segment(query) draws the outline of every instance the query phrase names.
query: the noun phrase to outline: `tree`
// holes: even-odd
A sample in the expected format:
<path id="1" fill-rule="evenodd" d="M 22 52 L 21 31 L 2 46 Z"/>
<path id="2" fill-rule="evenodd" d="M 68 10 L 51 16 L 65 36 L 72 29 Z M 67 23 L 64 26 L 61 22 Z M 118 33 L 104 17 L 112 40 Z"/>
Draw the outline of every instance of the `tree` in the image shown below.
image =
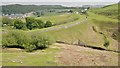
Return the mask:
<path id="1" fill-rule="evenodd" d="M 31 17 L 27 17 L 25 18 L 26 22 L 26 25 L 28 29 L 32 30 L 34 25 L 33 24 L 35 21 L 35 19 Z"/>
<path id="2" fill-rule="evenodd" d="M 38 28 L 44 28 L 45 23 L 41 20 L 37 19 L 36 18 L 37 25 L 38 23 Z"/>
<path id="3" fill-rule="evenodd" d="M 24 22 L 19 19 L 16 19 L 14 22 L 14 27 L 17 29 L 22 29 L 23 28 L 25 24 L 23 23 Z"/>
<path id="4" fill-rule="evenodd" d="M 51 27 L 52 25 L 53 24 L 49 21 L 46 21 L 45 26 L 46 27 Z"/>
<path id="5" fill-rule="evenodd" d="M 39 26 L 37 22 L 35 21 L 36 22 L 32 23 L 32 27 L 35 28 L 39 28 Z"/>

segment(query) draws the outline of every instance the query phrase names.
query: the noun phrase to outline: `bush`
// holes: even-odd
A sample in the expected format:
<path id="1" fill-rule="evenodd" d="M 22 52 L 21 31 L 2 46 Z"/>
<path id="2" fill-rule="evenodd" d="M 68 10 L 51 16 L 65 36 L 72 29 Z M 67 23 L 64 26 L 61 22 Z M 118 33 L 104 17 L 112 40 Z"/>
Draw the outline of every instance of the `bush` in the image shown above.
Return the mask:
<path id="1" fill-rule="evenodd" d="M 38 19 L 36 19 L 37 25 L 38 23 L 38 28 L 44 28 L 45 23 L 42 21 Z"/>
<path id="2" fill-rule="evenodd" d="M 25 24 L 22 29 L 23 30 L 28 30 Z"/>
<path id="3" fill-rule="evenodd" d="M 26 22 L 26 25 L 28 29 L 32 30 L 33 28 L 33 24 L 35 21 L 35 19 L 31 17 L 27 17 L 25 18 Z"/>
<path id="4" fill-rule="evenodd" d="M 104 47 L 108 48 L 108 47 L 110 43 L 107 38 L 106 40 L 105 38 Z"/>
<path id="5" fill-rule="evenodd" d="M 52 43 L 49 37 L 42 35 L 34 34 L 31 36 L 32 40 L 32 45 L 35 45 L 37 49 L 38 48 L 42 49 L 46 48 Z"/>
<path id="6" fill-rule="evenodd" d="M 23 48 L 28 52 L 30 52 L 36 49 L 40 49 L 38 48 L 42 49 L 46 48 L 51 44 L 52 44 L 51 40 L 48 36 L 37 34 L 33 34 L 31 35 L 22 31 L 10 31 L 8 32 L 4 34 L 3 33 L 2 46 L 5 47 L 18 47 Z"/>
<path id="7" fill-rule="evenodd" d="M 28 44 L 30 41 L 31 40 L 29 35 L 21 31 L 10 31 L 8 32 L 4 34 L 3 34 L 2 38 L 3 36 L 2 42 L 2 46 L 5 47 L 11 47 L 9 46 L 14 47 L 12 46 L 17 47 L 23 47 L 24 49 L 24 46 L 22 45 Z"/>
<path id="8" fill-rule="evenodd" d="M 53 24 L 49 21 L 46 21 L 45 26 L 46 27 L 51 27 L 52 25 Z"/>
<path id="9" fill-rule="evenodd" d="M 25 22 L 24 24 L 23 21 L 19 19 L 16 19 L 14 22 L 14 27 L 17 29 L 21 29 L 25 26 Z"/>
<path id="10" fill-rule="evenodd" d="M 27 52 L 31 52 L 36 49 L 36 46 L 35 45 L 27 44 L 25 45 L 24 46 L 24 47 Z"/>
<path id="11" fill-rule="evenodd" d="M 18 45 L 15 37 L 13 36 L 15 33 L 11 31 L 11 32 L 6 33 L 2 35 L 2 47 L 17 46 Z"/>

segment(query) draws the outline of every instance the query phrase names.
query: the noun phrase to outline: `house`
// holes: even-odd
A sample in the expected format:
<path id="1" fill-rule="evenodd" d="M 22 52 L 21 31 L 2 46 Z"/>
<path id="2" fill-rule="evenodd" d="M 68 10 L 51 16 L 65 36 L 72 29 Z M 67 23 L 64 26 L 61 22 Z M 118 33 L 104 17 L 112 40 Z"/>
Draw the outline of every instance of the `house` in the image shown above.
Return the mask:
<path id="1" fill-rule="evenodd" d="M 4 15 L 4 17 L 7 17 L 11 19 L 17 19 L 22 18 L 20 19 L 27 17 L 27 15 L 21 14 L 12 14 L 10 15 Z"/>
<path id="2" fill-rule="evenodd" d="M 18 18 L 23 19 L 26 17 L 28 17 L 32 15 L 34 13 L 32 12 L 28 13 L 22 14 L 9 14 L 11 15 L 5 14 L 7 15 L 3 14 L 2 15 L 3 17 L 7 17 L 11 19 L 20 19 Z"/>

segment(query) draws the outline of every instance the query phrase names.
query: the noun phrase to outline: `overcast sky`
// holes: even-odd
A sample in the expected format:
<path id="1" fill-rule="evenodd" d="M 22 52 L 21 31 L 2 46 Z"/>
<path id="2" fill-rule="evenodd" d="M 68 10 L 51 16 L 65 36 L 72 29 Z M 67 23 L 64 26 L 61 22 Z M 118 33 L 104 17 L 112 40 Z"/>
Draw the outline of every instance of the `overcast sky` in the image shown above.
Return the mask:
<path id="1" fill-rule="evenodd" d="M 32 5 L 30 4 L 39 5 L 60 5 L 72 7 L 72 6 L 77 7 L 75 6 L 88 5 L 99 5 L 108 4 L 106 5 L 110 4 L 117 3 L 120 1 L 118 0 L 2 0 L 2 4 L 4 5 L 9 4 L 20 4 L 29 5 L 27 4 Z"/>

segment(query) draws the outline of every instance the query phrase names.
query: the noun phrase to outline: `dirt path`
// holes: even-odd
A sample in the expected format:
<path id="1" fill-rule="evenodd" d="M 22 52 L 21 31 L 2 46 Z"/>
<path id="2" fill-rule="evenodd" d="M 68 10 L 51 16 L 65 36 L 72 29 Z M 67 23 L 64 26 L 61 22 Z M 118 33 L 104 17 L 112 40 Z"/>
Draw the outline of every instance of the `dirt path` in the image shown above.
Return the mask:
<path id="1" fill-rule="evenodd" d="M 55 43 L 55 45 L 60 45 L 58 46 L 62 48 L 59 50 L 61 50 L 57 57 L 58 61 L 58 63 L 59 63 L 66 66 L 67 65 L 71 66 L 69 65 L 76 66 L 114 66 L 118 65 L 118 55 L 117 53 L 105 51 L 97 50 L 89 48 L 83 47 L 72 45 L 63 44 Z"/>

